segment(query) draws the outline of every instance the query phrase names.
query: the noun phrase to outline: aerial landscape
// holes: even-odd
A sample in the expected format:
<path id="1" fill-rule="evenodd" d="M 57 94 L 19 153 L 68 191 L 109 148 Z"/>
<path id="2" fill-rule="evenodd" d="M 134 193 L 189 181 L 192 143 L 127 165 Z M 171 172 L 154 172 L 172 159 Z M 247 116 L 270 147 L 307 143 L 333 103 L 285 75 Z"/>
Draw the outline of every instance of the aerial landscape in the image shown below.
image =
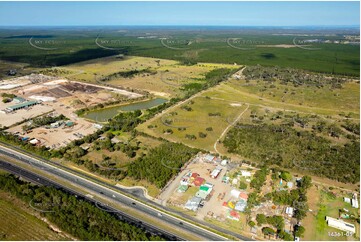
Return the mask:
<path id="1" fill-rule="evenodd" d="M 178 241 L 360 241 L 360 5 L 359 1 L 341 2 L 257 2 L 32 2 L 0 2 L 0 232 L 0 241 L 19 241 Z"/>

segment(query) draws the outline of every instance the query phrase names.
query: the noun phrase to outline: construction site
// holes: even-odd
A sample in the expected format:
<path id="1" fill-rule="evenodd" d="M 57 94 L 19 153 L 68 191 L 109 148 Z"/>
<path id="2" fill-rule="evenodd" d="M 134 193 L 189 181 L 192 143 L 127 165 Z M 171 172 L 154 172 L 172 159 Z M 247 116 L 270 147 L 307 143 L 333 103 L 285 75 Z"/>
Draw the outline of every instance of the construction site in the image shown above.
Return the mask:
<path id="1" fill-rule="evenodd" d="M 3 100 L 0 104 L 0 123 L 6 128 L 8 132 L 19 135 L 19 138 L 29 140 L 35 139 L 34 144 L 45 146 L 52 149 L 61 147 L 66 145 L 73 140 L 81 138 L 96 131 L 100 126 L 82 118 L 77 116 L 74 112 L 80 108 L 89 107 L 111 101 L 124 100 L 132 99 L 142 97 L 142 94 L 112 87 L 98 85 L 71 81 L 64 79 L 58 79 L 39 74 L 31 74 L 31 75 L 0 81 L 0 86 L 2 93 Z M 56 115 L 64 115 L 68 120 L 45 127 L 43 126 L 35 127 L 30 130 L 25 130 L 23 126 L 28 126 L 32 124 L 32 119 L 40 117 L 52 116 Z"/>

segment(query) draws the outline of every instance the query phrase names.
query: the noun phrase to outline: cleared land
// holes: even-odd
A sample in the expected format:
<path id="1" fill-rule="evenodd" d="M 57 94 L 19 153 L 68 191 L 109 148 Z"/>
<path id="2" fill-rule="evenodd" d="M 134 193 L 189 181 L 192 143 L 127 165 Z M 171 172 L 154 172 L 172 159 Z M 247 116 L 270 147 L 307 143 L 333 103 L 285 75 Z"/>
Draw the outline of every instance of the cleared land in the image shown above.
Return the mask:
<path id="1" fill-rule="evenodd" d="M 71 74 L 62 74 L 71 79 L 86 82 L 101 83 L 112 86 L 125 87 L 129 89 L 138 89 L 145 90 L 155 95 L 166 97 L 174 97 L 182 94 L 182 90 L 186 84 L 195 83 L 201 83 L 206 73 L 217 68 L 223 68 L 234 67 L 234 65 L 201 63 L 189 66 L 181 64 L 177 61 L 153 58 L 141 57 L 132 57 L 118 58 L 113 56 L 79 63 L 57 68 L 59 70 L 63 69 L 71 72 Z M 103 79 L 108 78 L 107 81 Z"/>
<path id="2" fill-rule="evenodd" d="M 157 137 L 161 137 L 176 142 L 181 142 L 189 146 L 214 151 L 213 145 L 228 125 L 233 121 L 235 114 L 239 114 L 246 109 L 245 105 L 238 106 L 232 105 L 232 102 L 206 98 L 204 93 L 201 97 L 196 97 L 178 107 L 169 109 L 159 117 L 150 123 L 148 121 L 137 128 Z"/>

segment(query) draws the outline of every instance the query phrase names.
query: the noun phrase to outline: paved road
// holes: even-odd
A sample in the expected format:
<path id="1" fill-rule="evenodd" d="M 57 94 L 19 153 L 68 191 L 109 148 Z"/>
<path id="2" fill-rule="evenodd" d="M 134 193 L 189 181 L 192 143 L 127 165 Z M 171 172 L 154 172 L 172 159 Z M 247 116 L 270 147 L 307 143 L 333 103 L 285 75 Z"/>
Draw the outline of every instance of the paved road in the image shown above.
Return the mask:
<path id="1" fill-rule="evenodd" d="M 94 204 L 99 208 L 106 211 L 110 213 L 115 213 L 119 219 L 143 229 L 151 234 L 161 236 L 168 240 L 185 240 L 180 237 L 174 235 L 166 231 L 160 229 L 155 226 L 142 222 L 138 219 L 123 212 L 119 210 L 110 207 L 110 206 L 101 203 L 89 197 L 83 195 L 71 189 L 61 186 L 50 180 L 39 175 L 40 174 L 35 174 L 24 169 L 16 166 L 6 161 L 0 160 L 0 168 L 8 172 L 21 177 L 29 181 L 38 185 L 52 186 L 57 188 L 61 188 L 64 190 L 77 197 L 88 201 Z"/>
<path id="2" fill-rule="evenodd" d="M 1 146 L 0 153 L 22 162 L 30 164 L 36 169 L 40 169 L 49 174 L 59 177 L 87 190 L 92 191 L 93 196 L 102 197 L 115 203 L 135 208 L 139 211 L 152 217 L 155 223 L 160 220 L 168 224 L 179 231 L 187 231 L 188 233 L 192 233 L 207 240 L 226 240 L 226 238 L 212 232 L 190 223 L 173 216 L 163 213 L 159 210 L 149 206 L 134 199 L 126 196 L 123 194 L 96 183 L 89 180 L 66 171 L 44 162 L 12 150 Z M 61 186 L 61 183 L 56 185 Z M 177 239 L 183 239 L 178 237 Z"/>

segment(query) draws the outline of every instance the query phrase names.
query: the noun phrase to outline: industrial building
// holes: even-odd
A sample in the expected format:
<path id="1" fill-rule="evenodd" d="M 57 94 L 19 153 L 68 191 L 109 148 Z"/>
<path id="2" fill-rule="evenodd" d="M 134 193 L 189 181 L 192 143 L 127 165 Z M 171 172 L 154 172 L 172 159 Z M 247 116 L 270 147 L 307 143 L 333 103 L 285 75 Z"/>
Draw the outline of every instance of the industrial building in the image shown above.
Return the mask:
<path id="1" fill-rule="evenodd" d="M 11 112 L 25 108 L 26 108 L 39 104 L 37 101 L 29 101 L 25 102 L 14 105 L 11 106 L 6 108 L 5 111 L 10 112 Z"/>

